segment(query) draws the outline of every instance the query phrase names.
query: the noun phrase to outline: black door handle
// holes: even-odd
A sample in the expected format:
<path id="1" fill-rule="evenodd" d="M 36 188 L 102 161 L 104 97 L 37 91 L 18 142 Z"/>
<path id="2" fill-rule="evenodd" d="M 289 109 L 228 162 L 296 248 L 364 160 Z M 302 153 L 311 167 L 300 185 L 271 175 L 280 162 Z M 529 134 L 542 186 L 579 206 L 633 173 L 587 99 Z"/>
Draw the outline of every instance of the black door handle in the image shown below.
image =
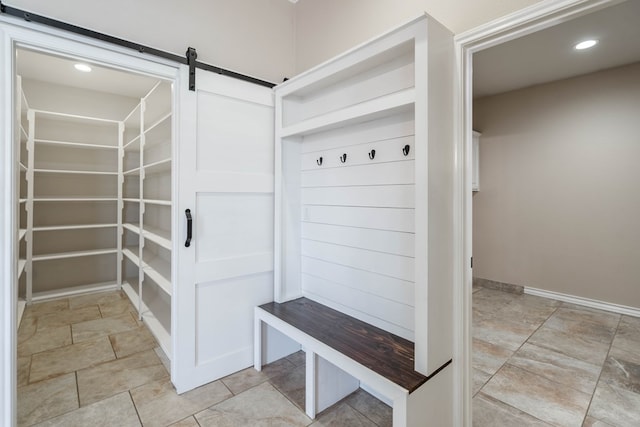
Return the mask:
<path id="1" fill-rule="evenodd" d="M 185 247 L 190 247 L 191 243 L 192 235 L 192 218 L 190 209 L 186 209 L 185 212 L 187 220 L 187 236 L 185 244 Z"/>

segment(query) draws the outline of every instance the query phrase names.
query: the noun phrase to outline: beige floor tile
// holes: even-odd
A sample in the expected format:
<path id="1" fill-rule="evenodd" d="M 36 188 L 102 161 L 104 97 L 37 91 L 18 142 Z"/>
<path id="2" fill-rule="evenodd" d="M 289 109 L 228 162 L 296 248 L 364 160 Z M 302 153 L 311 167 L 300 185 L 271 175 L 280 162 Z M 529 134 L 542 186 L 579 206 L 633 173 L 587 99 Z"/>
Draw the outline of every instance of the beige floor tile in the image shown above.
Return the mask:
<path id="1" fill-rule="evenodd" d="M 522 295 L 505 292 L 491 289 L 484 288 L 472 294 L 472 304 L 474 309 L 488 313 L 495 313 L 504 308 L 511 303 L 521 298 Z"/>
<path id="2" fill-rule="evenodd" d="M 472 344 L 472 366 L 487 373 L 492 375 L 514 354 L 514 350 L 507 349 L 485 341 L 474 338 Z"/>
<path id="3" fill-rule="evenodd" d="M 91 306 L 73 310 L 65 310 L 47 314 L 38 317 L 38 329 L 44 329 L 69 325 L 101 318 L 100 312 L 97 306 Z"/>
<path id="4" fill-rule="evenodd" d="M 628 316 L 622 316 L 621 320 L 618 327 L 617 332 L 612 345 L 613 347 L 632 352 L 640 353 L 640 318 L 635 318 Z"/>
<path id="5" fill-rule="evenodd" d="M 472 427 L 542 427 L 550 425 L 530 415 L 504 403 L 480 393 L 472 400 L 473 420 Z"/>
<path id="6" fill-rule="evenodd" d="M 118 316 L 97 319 L 79 323 L 73 324 L 72 329 L 73 342 L 76 343 L 94 340 L 101 337 L 120 332 L 128 331 L 138 327 L 136 321 L 129 312 Z"/>
<path id="7" fill-rule="evenodd" d="M 91 306 L 95 306 L 124 300 L 128 300 L 124 292 L 118 291 L 109 291 L 107 292 L 101 292 L 82 295 L 69 298 L 69 305 L 70 309 L 76 309 Z"/>
<path id="8" fill-rule="evenodd" d="M 284 358 L 263 367 L 262 371 L 258 372 L 252 367 L 243 370 L 221 379 L 233 394 L 237 394 L 266 381 L 270 378 L 289 372 L 295 367 L 292 363 L 285 358 Z"/>
<path id="9" fill-rule="evenodd" d="M 347 404 L 339 402 L 316 416 L 316 421 L 310 426 L 315 427 L 342 427 L 346 426 L 355 427 L 377 427 L 376 424 Z"/>
<path id="10" fill-rule="evenodd" d="M 481 319 L 473 324 L 473 337 L 500 347 L 514 351 L 518 349 L 530 336 L 537 328 L 537 326 L 518 321 L 511 319 L 502 319 L 496 316 Z"/>
<path id="11" fill-rule="evenodd" d="M 617 386 L 631 392 L 640 393 L 640 364 L 629 359 L 638 359 L 640 355 L 633 353 L 624 352 L 621 350 L 612 350 L 609 355 L 603 367 L 600 380 Z"/>
<path id="12" fill-rule="evenodd" d="M 161 347 L 156 347 L 155 346 L 154 351 L 161 361 L 163 365 L 169 374 L 171 373 L 171 364 L 170 360 Z"/>
<path id="13" fill-rule="evenodd" d="M 220 427 L 251 426 L 255 427 L 282 426 L 308 426 L 312 422 L 301 410 L 296 407 L 267 382 L 257 386 L 195 415 L 197 420 L 201 427 Z"/>
<path id="14" fill-rule="evenodd" d="M 591 417 L 586 417 L 586 418 L 582 426 L 583 427 L 615 427 L 604 422 Z"/>
<path id="15" fill-rule="evenodd" d="M 570 334 L 579 335 L 592 340 L 596 340 L 609 345 L 613 339 L 620 319 L 620 315 L 610 313 L 563 306 L 557 309 L 553 315 L 545 322 L 545 327 L 553 328 Z"/>
<path id="16" fill-rule="evenodd" d="M 67 326 L 45 329 L 37 329 L 31 336 L 21 335 L 19 338 L 17 351 L 19 356 L 27 356 L 36 353 L 65 346 L 72 344 L 71 329 L 67 324 Z"/>
<path id="17" fill-rule="evenodd" d="M 306 362 L 306 355 L 304 351 L 300 350 L 300 351 L 294 353 L 286 357 L 287 361 L 288 360 L 296 366 L 304 366 Z"/>
<path id="18" fill-rule="evenodd" d="M 28 384 L 29 380 L 29 376 L 31 361 L 31 356 L 18 356 L 17 361 L 17 386 L 20 387 Z"/>
<path id="19" fill-rule="evenodd" d="M 380 427 L 391 427 L 392 423 L 392 408 L 374 397 L 362 389 L 359 389 L 345 398 L 344 402 L 364 415 Z"/>
<path id="20" fill-rule="evenodd" d="M 121 314 L 130 313 L 136 313 L 137 311 L 135 307 L 131 303 L 128 298 L 124 298 L 98 304 L 101 313 L 103 317 L 109 317 L 116 316 Z"/>
<path id="21" fill-rule="evenodd" d="M 220 381 L 216 381 L 179 395 L 176 392 L 170 381 L 166 380 L 150 383 L 131 390 L 131 394 L 140 417 L 145 427 L 166 426 L 176 422 L 216 404 L 232 396 L 231 392 Z"/>
<path id="22" fill-rule="evenodd" d="M 565 355 L 561 353 L 540 347 L 526 342 L 514 355 L 508 363 L 548 379 L 586 393 L 592 394 L 595 389 L 601 370 L 601 366 L 582 361 Z"/>
<path id="23" fill-rule="evenodd" d="M 489 380 L 492 376 L 492 375 L 475 368 L 474 367 L 473 373 L 472 395 L 476 395 L 481 389 Z"/>
<path id="24" fill-rule="evenodd" d="M 115 355 L 112 349 L 108 338 L 104 337 L 95 341 L 84 342 L 46 351 L 32 356 L 31 368 L 29 380 L 31 383 L 92 366 L 115 359 Z"/>
<path id="25" fill-rule="evenodd" d="M 18 343 L 20 343 L 28 339 L 33 336 L 36 332 L 37 328 L 37 317 L 29 317 L 23 316 L 19 326 L 18 331 L 17 337 Z"/>
<path id="26" fill-rule="evenodd" d="M 298 366 L 289 372 L 284 374 L 273 377 L 268 381 L 286 397 L 300 408 L 305 409 L 305 366 Z"/>
<path id="27" fill-rule="evenodd" d="M 96 403 L 76 410 L 44 422 L 36 426 L 40 427 L 116 427 L 137 427 L 141 425 L 129 393 L 125 392 Z"/>
<path id="28" fill-rule="evenodd" d="M 617 427 L 638 427 L 640 418 L 640 394 L 628 391 L 622 388 L 600 381 L 597 387 L 589 411 L 589 416 L 601 421 Z"/>
<path id="29" fill-rule="evenodd" d="M 159 345 L 146 326 L 142 326 L 127 331 L 111 334 L 109 338 L 117 357 L 120 358 L 125 357 L 138 352 L 153 349 Z"/>
<path id="30" fill-rule="evenodd" d="M 17 396 L 18 406 L 18 426 L 29 426 L 49 419 L 74 410 L 78 408 L 78 401 L 76 387 L 76 378 L 74 373 L 70 373 L 65 375 L 19 388 Z"/>
<path id="31" fill-rule="evenodd" d="M 194 416 L 189 417 L 170 425 L 169 427 L 200 427 L 196 420 Z"/>
<path id="32" fill-rule="evenodd" d="M 46 314 L 55 312 L 64 311 L 69 309 L 69 300 L 66 298 L 62 299 L 43 302 L 34 303 L 26 307 L 23 318 L 36 317 Z"/>
<path id="33" fill-rule="evenodd" d="M 581 426 L 590 402 L 591 394 L 584 393 L 516 367 L 506 364 L 501 370 L 497 372 L 482 389 L 482 393 L 492 397 L 546 422 L 564 427 Z"/>
<path id="34" fill-rule="evenodd" d="M 137 353 L 126 358 L 114 360 L 94 367 L 77 371 L 78 389 L 81 406 L 85 406 L 106 398 L 148 383 L 168 378 L 168 373 L 153 350 L 146 351 Z"/>
<path id="35" fill-rule="evenodd" d="M 545 324 L 534 333 L 529 340 L 529 343 L 545 348 L 563 353 L 571 357 L 596 365 L 602 365 L 609 349 L 609 345 L 597 340 L 592 339 L 582 335 L 549 327 Z"/>

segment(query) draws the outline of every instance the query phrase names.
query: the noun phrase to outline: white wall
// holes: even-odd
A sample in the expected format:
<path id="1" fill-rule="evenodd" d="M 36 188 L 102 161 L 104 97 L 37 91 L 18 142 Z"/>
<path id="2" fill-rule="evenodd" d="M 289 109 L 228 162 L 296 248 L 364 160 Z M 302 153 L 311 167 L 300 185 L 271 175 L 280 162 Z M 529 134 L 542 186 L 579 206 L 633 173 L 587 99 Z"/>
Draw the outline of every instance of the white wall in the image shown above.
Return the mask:
<path id="1" fill-rule="evenodd" d="M 425 11 L 449 29 L 455 34 L 459 33 L 536 3 L 540 0 L 406 0 L 300 0 L 296 5 L 295 11 L 296 31 L 296 71 L 301 72 L 328 59 L 346 50 L 417 16 Z"/>
<path id="2" fill-rule="evenodd" d="M 198 60 L 274 82 L 281 82 L 284 76 L 290 77 L 294 72 L 294 5 L 286 0 L 122 0 L 99 1 L 67 0 L 63 2 L 31 0 L 9 0 L 8 5 L 115 36 L 184 56 L 188 46 L 197 48 Z"/>
<path id="3" fill-rule="evenodd" d="M 474 128 L 482 132 L 480 147 L 480 192 L 473 197 L 474 222 L 473 233 L 474 276 L 640 308 L 640 293 L 638 289 L 638 263 L 640 259 L 640 111 L 640 63 L 610 70 L 476 100 L 474 104 Z"/>

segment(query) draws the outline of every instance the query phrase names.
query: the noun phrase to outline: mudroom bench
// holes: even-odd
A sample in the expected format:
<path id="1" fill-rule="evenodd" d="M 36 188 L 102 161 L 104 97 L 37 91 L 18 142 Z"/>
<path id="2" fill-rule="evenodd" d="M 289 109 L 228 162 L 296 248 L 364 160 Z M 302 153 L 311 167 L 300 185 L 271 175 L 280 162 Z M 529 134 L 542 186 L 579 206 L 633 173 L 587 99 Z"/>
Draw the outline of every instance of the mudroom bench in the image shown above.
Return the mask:
<path id="1" fill-rule="evenodd" d="M 305 398 L 305 411 L 312 420 L 320 412 L 359 388 L 361 383 L 391 405 L 393 409 L 393 426 L 424 426 L 429 417 L 431 397 L 437 393 L 437 385 L 431 386 L 431 380 L 437 382 L 439 373 L 450 364 L 450 360 L 427 377 L 414 370 L 414 343 L 304 297 L 283 303 L 270 302 L 255 308 L 255 339 L 254 368 L 260 372 L 263 362 L 263 346 L 269 344 L 263 341 L 263 324 L 268 325 L 299 344 L 306 353 Z"/>

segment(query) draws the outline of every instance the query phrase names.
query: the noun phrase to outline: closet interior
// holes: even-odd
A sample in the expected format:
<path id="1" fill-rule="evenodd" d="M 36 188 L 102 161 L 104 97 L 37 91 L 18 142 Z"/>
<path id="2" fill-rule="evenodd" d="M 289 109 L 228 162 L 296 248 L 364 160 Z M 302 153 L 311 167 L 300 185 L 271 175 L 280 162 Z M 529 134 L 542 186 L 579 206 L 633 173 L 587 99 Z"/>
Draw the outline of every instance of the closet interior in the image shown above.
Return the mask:
<path id="1" fill-rule="evenodd" d="M 90 72 L 76 70 L 77 60 L 18 48 L 16 105 L 19 121 L 16 152 L 19 173 L 18 184 L 18 278 L 19 318 L 26 304 L 83 293 L 117 289 L 122 289 L 138 309 L 139 317 L 149 326 L 167 355 L 171 356 L 170 342 L 172 277 L 172 83 L 152 77 L 90 64 Z"/>

